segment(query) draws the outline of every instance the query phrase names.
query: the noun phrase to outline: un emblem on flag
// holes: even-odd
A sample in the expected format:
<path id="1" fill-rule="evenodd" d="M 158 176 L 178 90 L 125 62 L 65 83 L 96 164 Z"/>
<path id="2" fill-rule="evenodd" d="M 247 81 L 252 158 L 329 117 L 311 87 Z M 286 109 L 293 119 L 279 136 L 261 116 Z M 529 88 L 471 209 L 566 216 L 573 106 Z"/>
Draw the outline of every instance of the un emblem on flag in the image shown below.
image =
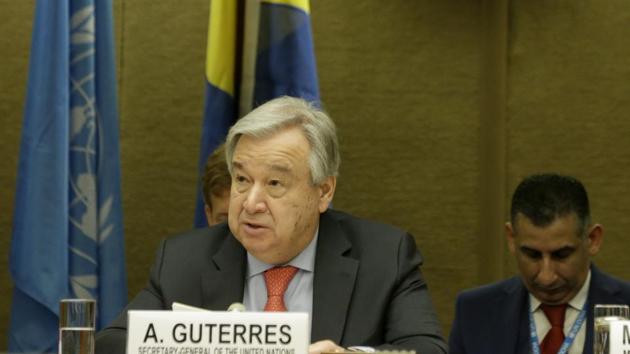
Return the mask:
<path id="1" fill-rule="evenodd" d="M 105 241 L 112 232 L 114 225 L 110 217 L 113 200 L 113 195 L 104 193 L 99 186 L 98 172 L 99 162 L 99 153 L 102 149 L 103 140 L 99 135 L 99 114 L 96 102 L 96 83 L 98 79 L 96 70 L 95 21 L 93 5 L 88 5 L 73 12 L 70 21 L 70 115 L 69 148 L 70 163 L 69 170 L 69 253 L 70 289 L 74 297 L 96 299 L 98 291 L 99 244 Z"/>

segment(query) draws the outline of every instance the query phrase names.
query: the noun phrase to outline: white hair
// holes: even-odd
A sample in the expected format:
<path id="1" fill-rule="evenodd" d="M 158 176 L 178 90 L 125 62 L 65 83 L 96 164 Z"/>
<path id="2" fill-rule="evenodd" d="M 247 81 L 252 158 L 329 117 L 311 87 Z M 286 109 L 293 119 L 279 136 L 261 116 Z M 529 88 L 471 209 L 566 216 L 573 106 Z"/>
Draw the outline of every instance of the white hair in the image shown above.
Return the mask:
<path id="1" fill-rule="evenodd" d="M 309 158 L 309 164 L 311 175 L 311 182 L 316 185 L 322 183 L 327 176 L 337 176 L 340 163 L 340 156 L 335 124 L 324 111 L 316 107 L 311 103 L 299 98 L 284 96 L 269 101 L 253 110 L 235 123 L 228 132 L 226 143 L 226 159 L 231 175 L 234 167 L 232 161 L 234 151 L 240 137 L 244 135 L 260 138 L 270 136 L 286 128 L 293 127 L 300 127 L 309 143 L 311 150 Z"/>

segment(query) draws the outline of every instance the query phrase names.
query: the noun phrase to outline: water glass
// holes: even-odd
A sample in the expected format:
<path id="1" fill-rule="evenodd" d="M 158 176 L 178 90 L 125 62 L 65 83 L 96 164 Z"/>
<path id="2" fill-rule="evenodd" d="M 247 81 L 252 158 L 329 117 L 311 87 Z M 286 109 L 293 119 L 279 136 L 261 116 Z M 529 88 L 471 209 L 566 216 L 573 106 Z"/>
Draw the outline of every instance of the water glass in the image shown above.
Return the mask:
<path id="1" fill-rule="evenodd" d="M 96 305 L 95 300 L 87 299 L 63 299 L 60 301 L 59 334 L 59 354 L 94 354 L 94 344 Z"/>
<path id="2" fill-rule="evenodd" d="M 630 309 L 628 305 L 612 304 L 596 304 L 594 308 L 594 354 L 609 354 L 609 339 L 610 323 L 614 321 L 625 320 L 630 320 Z"/>

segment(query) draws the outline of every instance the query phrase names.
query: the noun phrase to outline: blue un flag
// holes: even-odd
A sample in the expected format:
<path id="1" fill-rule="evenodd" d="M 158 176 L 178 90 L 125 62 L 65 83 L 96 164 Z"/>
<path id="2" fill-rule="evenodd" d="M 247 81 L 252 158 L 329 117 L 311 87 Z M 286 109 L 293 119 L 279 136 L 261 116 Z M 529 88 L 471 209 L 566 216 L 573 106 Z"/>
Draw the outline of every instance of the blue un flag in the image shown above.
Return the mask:
<path id="1" fill-rule="evenodd" d="M 57 352 L 59 300 L 63 298 L 89 298 L 98 300 L 97 326 L 102 327 L 111 321 L 127 302 L 127 294 L 121 209 L 116 82 L 113 45 L 112 0 L 39 0 L 36 5 L 32 39 L 28 85 L 20 153 L 10 260 L 10 270 L 14 282 L 9 339 L 9 352 Z"/>

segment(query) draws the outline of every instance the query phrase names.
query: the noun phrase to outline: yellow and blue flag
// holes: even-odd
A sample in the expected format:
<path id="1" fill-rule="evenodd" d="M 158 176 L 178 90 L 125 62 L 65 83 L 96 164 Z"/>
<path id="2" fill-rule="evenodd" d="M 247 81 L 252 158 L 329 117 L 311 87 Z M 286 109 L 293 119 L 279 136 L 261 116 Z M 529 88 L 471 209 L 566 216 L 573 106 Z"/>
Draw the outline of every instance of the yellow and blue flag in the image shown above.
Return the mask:
<path id="1" fill-rule="evenodd" d="M 319 92 L 310 20 L 309 0 L 211 0 L 206 61 L 206 93 L 199 165 L 201 172 L 209 154 L 224 141 L 227 131 L 236 120 L 257 106 L 271 99 L 286 95 L 300 97 L 319 104 Z M 203 200 L 199 191 L 195 217 L 195 226 L 201 227 L 208 226 L 204 215 Z"/>
<path id="2" fill-rule="evenodd" d="M 65 298 L 89 298 L 97 300 L 97 328 L 108 324 L 127 303 L 127 295 L 120 187 L 118 120 L 112 10 L 112 0 L 39 0 L 36 5 L 31 48 L 29 74 L 20 152 L 10 259 L 10 271 L 14 283 L 9 334 L 9 352 L 57 352 L 59 300 Z"/>

